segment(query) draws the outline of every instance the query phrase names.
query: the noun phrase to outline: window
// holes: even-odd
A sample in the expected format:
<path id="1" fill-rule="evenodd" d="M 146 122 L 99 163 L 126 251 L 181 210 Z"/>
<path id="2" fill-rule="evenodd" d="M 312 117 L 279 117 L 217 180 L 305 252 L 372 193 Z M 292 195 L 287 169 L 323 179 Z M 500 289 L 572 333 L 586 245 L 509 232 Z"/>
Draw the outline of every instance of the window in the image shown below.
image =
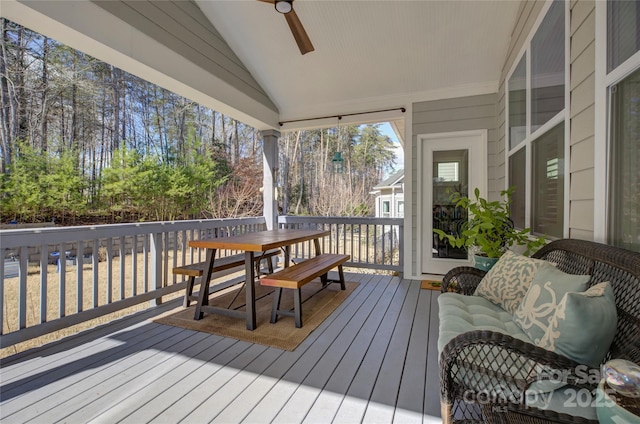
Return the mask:
<path id="1" fill-rule="evenodd" d="M 390 215 L 390 201 L 383 201 L 382 203 L 382 207 L 383 217 L 389 217 Z"/>
<path id="2" fill-rule="evenodd" d="M 610 144 L 611 162 L 609 220 L 609 242 L 614 245 L 640 252 L 640 117 L 640 68 L 611 88 L 612 107 Z"/>
<path id="3" fill-rule="evenodd" d="M 565 44 L 566 40 L 565 20 L 566 2 L 556 0 L 551 5 L 527 44 L 521 58 L 515 65 L 507 81 L 507 96 L 508 118 L 506 141 L 508 152 L 508 187 L 515 187 L 512 197 L 511 218 L 517 228 L 531 227 L 534 233 L 560 238 L 564 236 L 565 132 L 566 98 L 565 94 L 566 58 Z"/>
<path id="4" fill-rule="evenodd" d="M 459 162 L 442 162 L 437 164 L 438 180 L 441 182 L 459 182 Z"/>
<path id="5" fill-rule="evenodd" d="M 607 242 L 613 245 L 640 252 L 640 198 L 639 194 L 640 184 L 640 58 L 638 54 L 640 50 L 640 4 L 636 1 L 609 1 L 606 8 L 607 18 L 607 74 L 605 81 L 607 85 L 609 109 L 608 159 L 607 232 Z"/>
<path id="6" fill-rule="evenodd" d="M 628 1 L 611 1 L 607 2 L 607 37 L 608 41 L 607 64 L 607 72 L 612 71 L 638 51 L 640 50 L 640 3 L 634 0 Z"/>
<path id="7" fill-rule="evenodd" d="M 531 43 L 531 132 L 535 131 L 564 109 L 565 105 L 564 99 L 565 65 L 565 34 L 564 3 L 556 0 L 552 5 L 534 36 Z"/>
<path id="8" fill-rule="evenodd" d="M 522 148 L 509 157 L 509 185 L 515 187 L 515 190 L 512 195 L 511 212 L 511 218 L 517 228 L 526 228 L 525 217 L 526 189 L 526 149 Z"/>
<path id="9" fill-rule="evenodd" d="M 526 66 L 525 57 L 522 57 L 519 63 L 508 82 L 509 90 L 509 142 L 510 148 L 514 148 L 526 138 Z"/>
<path id="10" fill-rule="evenodd" d="M 404 201 L 398 201 L 397 208 L 397 217 L 399 218 L 403 218 L 404 216 Z"/>
<path id="11" fill-rule="evenodd" d="M 564 170 L 560 168 L 564 161 L 564 122 L 546 133 L 533 142 L 533 199 L 532 230 L 536 233 L 545 234 L 562 239 L 564 225 L 563 221 L 564 213 Z"/>

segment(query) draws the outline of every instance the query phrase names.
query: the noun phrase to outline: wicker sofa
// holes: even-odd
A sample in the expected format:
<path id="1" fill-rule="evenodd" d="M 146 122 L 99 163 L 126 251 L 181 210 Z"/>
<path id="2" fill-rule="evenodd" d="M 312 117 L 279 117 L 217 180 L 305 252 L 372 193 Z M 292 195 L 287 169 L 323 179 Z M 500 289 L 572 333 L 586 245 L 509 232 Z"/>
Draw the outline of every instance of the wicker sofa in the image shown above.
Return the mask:
<path id="1" fill-rule="evenodd" d="M 569 385 L 551 392 L 561 397 L 570 387 L 581 393 L 593 393 L 600 376 L 598 368 L 586 366 L 555 352 L 543 349 L 524 337 L 510 335 L 508 331 L 497 331 L 492 326 L 481 325 L 452 337 L 451 330 L 446 338 L 443 332 L 443 315 L 459 313 L 450 310 L 453 297 L 457 303 L 485 301 L 473 295 L 486 272 L 471 267 L 459 267 L 450 271 L 443 279 L 442 294 L 439 299 L 441 320 L 439 337 L 443 338 L 439 360 L 441 400 L 443 422 L 491 422 L 504 423 L 541 422 L 596 423 L 594 401 L 581 400 L 580 408 L 565 408 L 546 403 L 541 406 L 529 396 L 532 385 L 549 378 L 549 369 L 559 373 Z M 533 257 L 551 262 L 561 271 L 571 274 L 590 275 L 589 286 L 609 280 L 613 291 L 617 321 L 615 335 L 603 362 L 620 357 L 640 364 L 640 254 L 622 249 L 588 241 L 565 239 L 552 242 L 538 251 Z M 506 328 L 510 328 L 508 316 L 504 319 Z"/>

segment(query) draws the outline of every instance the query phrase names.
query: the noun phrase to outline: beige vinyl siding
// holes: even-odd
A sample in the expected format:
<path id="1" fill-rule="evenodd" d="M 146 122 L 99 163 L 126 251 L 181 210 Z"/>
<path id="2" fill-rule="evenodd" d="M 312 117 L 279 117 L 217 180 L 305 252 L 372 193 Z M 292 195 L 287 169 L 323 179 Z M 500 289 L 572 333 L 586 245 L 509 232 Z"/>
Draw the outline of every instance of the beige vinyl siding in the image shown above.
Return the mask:
<path id="1" fill-rule="evenodd" d="M 95 4 L 159 42 L 201 68 L 209 72 L 273 111 L 277 112 L 277 108 L 235 54 L 193 1 L 178 1 L 110 0 L 92 0 Z"/>
<path id="2" fill-rule="evenodd" d="M 496 94 L 490 94 L 473 96 L 421 102 L 412 104 L 412 169 L 417 170 L 412 175 L 412 185 L 413 189 L 411 210 L 412 216 L 412 255 L 411 260 L 412 272 L 417 273 L 419 260 L 416 256 L 417 245 L 418 241 L 422 237 L 418 232 L 418 212 L 423 210 L 417 202 L 418 170 L 422 167 L 421 160 L 418 156 L 417 135 L 443 133 L 484 129 L 488 130 L 488 164 L 492 164 L 497 160 L 491 156 L 496 155 L 496 149 L 491 147 L 496 145 L 497 136 L 496 125 Z M 489 172 L 489 188 L 493 185 L 490 165 Z M 407 206 L 405 203 L 405 214 L 408 213 Z"/>
<path id="3" fill-rule="evenodd" d="M 569 237 L 574 238 L 593 240 L 594 220 L 594 122 L 595 58 L 595 2 L 591 0 L 581 0 L 571 3 L 570 35 L 570 59 L 571 63 L 570 84 L 571 95 L 570 110 L 571 127 L 570 138 L 570 161 L 569 165 L 570 179 L 570 193 Z"/>

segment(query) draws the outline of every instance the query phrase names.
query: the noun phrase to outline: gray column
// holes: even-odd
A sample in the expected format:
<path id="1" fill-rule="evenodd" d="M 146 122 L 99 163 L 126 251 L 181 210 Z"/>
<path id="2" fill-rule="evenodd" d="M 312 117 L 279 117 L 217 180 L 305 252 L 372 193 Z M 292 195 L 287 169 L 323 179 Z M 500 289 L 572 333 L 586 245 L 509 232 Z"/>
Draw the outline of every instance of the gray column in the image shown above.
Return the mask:
<path id="1" fill-rule="evenodd" d="M 280 132 L 276 130 L 265 130 L 261 132 L 263 140 L 263 195 L 264 209 L 263 213 L 266 221 L 267 229 L 278 229 L 277 222 L 278 216 L 277 193 L 276 189 L 277 183 L 277 177 L 279 153 L 278 150 L 278 139 L 280 136 Z"/>

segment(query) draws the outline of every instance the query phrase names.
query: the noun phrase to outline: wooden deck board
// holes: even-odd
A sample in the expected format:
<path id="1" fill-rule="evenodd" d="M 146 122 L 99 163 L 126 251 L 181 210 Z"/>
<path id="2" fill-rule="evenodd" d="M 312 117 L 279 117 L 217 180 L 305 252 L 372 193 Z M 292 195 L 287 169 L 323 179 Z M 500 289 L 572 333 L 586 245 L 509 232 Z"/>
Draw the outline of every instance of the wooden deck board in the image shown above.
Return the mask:
<path id="1" fill-rule="evenodd" d="M 387 350 L 395 327 L 407 294 L 408 282 L 402 281 L 394 294 L 390 305 L 386 312 L 383 322 L 376 333 L 375 337 L 363 359 L 362 363 L 350 385 L 345 397 L 338 409 L 334 418 L 334 422 L 361 422 L 363 418 L 385 354 Z"/>
<path id="2" fill-rule="evenodd" d="M 418 295 L 421 289 L 418 285 L 402 282 L 407 286 L 407 295 L 387 349 L 382 365 L 379 370 L 374 388 L 364 417 L 363 422 L 393 422 L 394 408 L 390 406 L 396 404 L 405 361 L 417 304 Z"/>
<path id="3" fill-rule="evenodd" d="M 345 354 L 338 363 L 323 389 L 318 395 L 313 405 L 305 417 L 305 422 L 331 422 L 361 364 L 364 356 L 369 348 L 378 329 L 383 321 L 394 294 L 398 287 L 397 283 L 391 284 L 388 280 L 378 283 L 379 295 L 369 297 L 366 302 L 372 305 L 372 310 Z"/>
<path id="4" fill-rule="evenodd" d="M 433 416 L 440 416 L 439 381 L 438 357 L 437 340 L 439 331 L 438 304 L 437 300 L 440 293 L 435 291 L 427 290 L 431 295 L 431 303 L 429 325 L 429 336 L 427 358 L 427 367 L 425 388 L 433 390 L 438 387 L 438 393 L 437 397 L 431 390 L 426 390 L 424 394 L 424 410 L 426 414 Z"/>
<path id="5" fill-rule="evenodd" d="M 100 364 L 94 368 L 89 367 L 80 372 L 46 385 L 27 396 L 20 398 L 27 401 L 28 408 L 21 409 L 17 422 L 23 422 L 46 414 L 48 422 L 54 422 L 52 418 L 56 416 L 62 417 L 94 401 L 98 401 L 102 393 L 102 388 L 110 382 L 113 376 L 122 373 L 136 373 L 141 368 L 152 365 L 156 355 L 166 355 L 165 350 L 172 350 L 181 342 L 194 335 L 179 331 L 171 334 L 169 338 L 162 332 L 155 337 L 149 339 L 146 344 L 142 344 L 131 347 L 121 359 L 107 359 L 104 364 Z M 43 391 L 47 391 L 47 397 L 40 397 Z M 37 402 L 31 403 L 32 399 L 41 398 Z M 50 398 L 58 399 L 53 403 Z M 41 379 L 47 381 L 46 375 Z M 96 386 L 101 390 L 95 390 Z"/>
<path id="6" fill-rule="evenodd" d="M 210 336 L 211 343 L 208 348 L 196 355 L 192 359 L 185 362 L 159 378 L 145 391 L 139 391 L 96 417 L 96 421 L 127 422 L 137 423 L 151 419 L 169 407 L 178 400 L 174 393 L 191 393 L 199 383 L 203 382 L 216 370 L 223 366 L 215 363 L 219 356 L 237 342 L 236 340 L 214 336 Z"/>
<path id="7" fill-rule="evenodd" d="M 422 423 L 422 419 L 424 404 L 424 384 L 426 377 L 427 363 L 428 341 L 429 325 L 416 325 L 416 323 L 429 323 L 429 313 L 431 305 L 431 290 L 419 290 L 418 301 L 409 340 L 404 368 L 401 379 L 396 406 L 397 409 L 393 420 L 405 423 Z"/>
<path id="8" fill-rule="evenodd" d="M 334 339 L 339 336 L 345 324 L 349 322 L 366 299 L 366 294 L 373 290 L 375 284 L 362 284 L 357 288 L 359 295 L 339 311 L 335 319 L 327 325 L 317 329 L 322 331 L 321 337 L 313 341 L 313 345 L 307 345 L 305 350 L 295 361 L 290 363 L 287 371 L 280 376 L 276 375 L 279 380 L 254 408 L 252 412 L 246 417 L 246 421 L 251 422 L 267 420 L 271 421 L 277 416 L 280 410 L 302 382 L 310 370 L 320 359 Z M 300 345 L 298 349 L 304 346 Z"/>
<path id="9" fill-rule="evenodd" d="M 52 370 L 44 371 L 40 368 L 32 375 L 8 384 L 2 384 L 2 413 L 5 418 L 12 413 L 31 406 L 37 402 L 47 404 L 47 398 L 58 393 L 76 382 L 85 380 L 90 384 L 92 375 L 101 370 L 117 364 L 120 360 L 135 351 L 135 347 L 125 342 L 119 346 L 86 356 L 70 357 L 67 363 L 61 364 Z M 135 332 L 139 338 L 136 343 L 143 352 L 155 343 L 169 335 L 184 337 L 179 329 L 168 330 L 159 325 L 147 332 Z"/>
<path id="10" fill-rule="evenodd" d="M 275 418 L 276 422 L 282 422 L 288 420 L 295 422 L 301 422 L 304 418 L 336 369 L 343 359 L 345 354 L 359 334 L 362 329 L 363 324 L 374 310 L 378 299 L 384 288 L 383 284 L 377 283 L 375 289 L 366 299 L 346 325 L 338 324 L 343 326 L 340 333 L 308 372 L 298 389 L 288 398 L 286 404 Z"/>
<path id="11" fill-rule="evenodd" d="M 215 417 L 215 421 L 220 422 L 239 422 L 245 418 L 248 413 L 240 406 L 254 405 L 258 404 L 273 388 L 291 367 L 293 363 L 299 359 L 308 349 L 311 344 L 307 343 L 307 347 L 300 346 L 295 352 L 287 352 L 262 375 L 258 378 L 219 415 Z M 330 326 L 333 321 L 326 320 L 321 327 L 315 330 L 305 342 L 309 342 L 318 337 L 324 332 L 325 328 Z M 361 281 L 361 287 L 365 284 L 372 286 L 371 282 L 365 281 Z M 348 308 L 350 304 L 344 303 L 343 309 Z M 280 402 L 284 403 L 287 399 L 284 399 Z"/>
<path id="12" fill-rule="evenodd" d="M 37 421 L 134 423 L 213 422 L 309 422 L 429 422 L 439 414 L 439 399 L 437 357 L 437 292 L 419 289 L 420 283 L 387 276 L 347 273 L 346 280 L 361 282 L 353 294 L 294 351 L 290 352 L 213 335 L 156 324 L 147 319 L 176 305 L 164 305 L 153 313 L 149 311 L 2 361 L 0 415 L 3 423 Z"/>

